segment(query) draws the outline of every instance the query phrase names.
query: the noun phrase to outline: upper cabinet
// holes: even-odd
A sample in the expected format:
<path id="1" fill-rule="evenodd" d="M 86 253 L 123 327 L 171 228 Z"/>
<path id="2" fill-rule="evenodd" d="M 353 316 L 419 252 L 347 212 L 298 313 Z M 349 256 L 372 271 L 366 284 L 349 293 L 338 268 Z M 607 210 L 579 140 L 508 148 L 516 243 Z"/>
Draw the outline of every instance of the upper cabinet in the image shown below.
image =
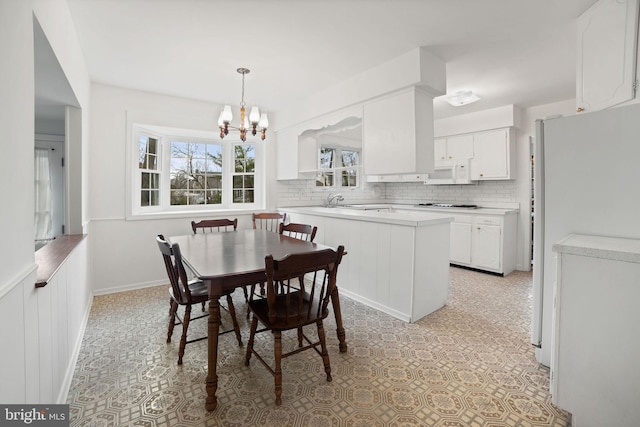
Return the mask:
<path id="1" fill-rule="evenodd" d="M 363 113 L 363 162 L 365 175 L 411 174 L 432 172 L 434 166 L 433 111 L 433 95 L 415 86 L 408 89 L 394 93 L 364 104 Z"/>
<path id="2" fill-rule="evenodd" d="M 473 145 L 474 155 L 471 161 L 471 171 L 470 175 L 472 180 L 506 180 L 515 178 L 515 139 L 512 134 L 514 130 L 507 128 L 475 133 L 473 135 Z"/>
<path id="3" fill-rule="evenodd" d="M 458 162 L 470 159 L 474 157 L 474 143 L 473 134 L 467 134 L 463 135 L 458 135 L 434 139 L 435 168 L 442 168 L 449 167 Z"/>
<path id="4" fill-rule="evenodd" d="M 600 0 L 577 19 L 577 85 L 576 102 L 577 112 L 600 110 L 634 99 L 637 85 L 636 75 L 638 20 L 638 0 Z"/>

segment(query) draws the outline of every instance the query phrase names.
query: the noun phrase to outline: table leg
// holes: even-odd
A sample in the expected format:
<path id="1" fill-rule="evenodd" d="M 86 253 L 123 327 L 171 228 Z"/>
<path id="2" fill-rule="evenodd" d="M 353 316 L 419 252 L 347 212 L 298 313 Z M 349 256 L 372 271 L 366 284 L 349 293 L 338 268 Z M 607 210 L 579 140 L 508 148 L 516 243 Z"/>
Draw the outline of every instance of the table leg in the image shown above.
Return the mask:
<path id="1" fill-rule="evenodd" d="M 347 352 L 346 334 L 343 326 L 342 317 L 339 299 L 338 287 L 336 286 L 333 290 L 331 297 L 332 305 L 336 322 L 336 329 L 337 335 L 339 342 L 339 348 L 340 352 Z"/>
<path id="2" fill-rule="evenodd" d="M 212 411 L 216 409 L 217 405 L 217 401 L 216 394 L 218 382 L 217 369 L 217 357 L 218 341 L 220 322 L 220 313 L 219 296 L 211 298 L 209 302 L 208 337 L 208 373 L 206 381 L 206 387 L 207 395 L 205 407 L 207 411 Z"/>

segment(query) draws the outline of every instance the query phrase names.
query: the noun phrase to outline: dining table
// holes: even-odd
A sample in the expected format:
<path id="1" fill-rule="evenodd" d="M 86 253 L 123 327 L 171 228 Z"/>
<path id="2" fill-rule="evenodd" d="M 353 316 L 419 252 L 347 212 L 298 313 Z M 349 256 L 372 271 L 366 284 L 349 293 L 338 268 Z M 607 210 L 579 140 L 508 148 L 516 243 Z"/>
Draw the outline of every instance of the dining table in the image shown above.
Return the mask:
<path id="1" fill-rule="evenodd" d="M 216 396 L 218 381 L 217 371 L 218 339 L 220 324 L 220 312 L 219 297 L 227 290 L 265 282 L 265 256 L 271 255 L 278 260 L 290 254 L 318 251 L 332 247 L 306 241 L 264 230 L 249 229 L 225 232 L 184 235 L 169 237 L 170 243 L 179 245 L 184 262 L 200 280 L 206 284 L 210 296 L 208 326 L 208 373 L 206 381 L 207 396 L 205 406 L 207 411 L 213 411 L 217 406 Z M 339 352 L 347 352 L 346 336 L 342 321 L 337 285 L 331 296 L 332 306 L 336 323 L 336 331 L 339 343 Z"/>

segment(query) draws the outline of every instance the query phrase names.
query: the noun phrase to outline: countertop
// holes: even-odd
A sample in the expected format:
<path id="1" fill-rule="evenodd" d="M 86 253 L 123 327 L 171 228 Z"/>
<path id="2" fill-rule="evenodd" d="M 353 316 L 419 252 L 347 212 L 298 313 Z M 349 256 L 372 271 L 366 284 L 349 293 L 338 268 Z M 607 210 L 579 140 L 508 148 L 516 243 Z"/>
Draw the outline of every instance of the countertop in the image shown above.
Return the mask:
<path id="1" fill-rule="evenodd" d="M 432 211 L 421 210 L 403 210 L 397 209 L 389 205 L 366 205 L 367 209 L 360 207 L 345 207 L 343 206 L 330 208 L 317 206 L 285 207 L 279 208 L 283 211 L 287 212 L 356 220 L 362 221 L 386 223 L 407 226 L 418 227 L 429 226 L 442 223 L 448 223 L 453 221 L 453 217 L 446 212 L 436 213 Z"/>
<path id="2" fill-rule="evenodd" d="M 599 236 L 572 234 L 552 246 L 554 252 L 597 258 L 613 260 L 636 263 L 640 263 L 640 240 L 623 238 Z"/>

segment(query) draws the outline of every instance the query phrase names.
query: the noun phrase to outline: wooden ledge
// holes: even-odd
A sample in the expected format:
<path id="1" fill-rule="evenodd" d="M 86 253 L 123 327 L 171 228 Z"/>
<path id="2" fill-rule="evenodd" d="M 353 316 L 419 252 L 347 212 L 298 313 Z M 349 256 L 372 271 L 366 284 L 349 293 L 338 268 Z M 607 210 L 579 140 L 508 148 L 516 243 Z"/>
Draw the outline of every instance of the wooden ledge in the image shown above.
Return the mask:
<path id="1" fill-rule="evenodd" d="M 37 279 L 35 285 L 36 288 L 40 288 L 45 287 L 76 246 L 86 237 L 82 234 L 75 235 L 64 235 L 57 238 L 35 252 L 35 262 L 38 267 L 37 272 Z"/>

